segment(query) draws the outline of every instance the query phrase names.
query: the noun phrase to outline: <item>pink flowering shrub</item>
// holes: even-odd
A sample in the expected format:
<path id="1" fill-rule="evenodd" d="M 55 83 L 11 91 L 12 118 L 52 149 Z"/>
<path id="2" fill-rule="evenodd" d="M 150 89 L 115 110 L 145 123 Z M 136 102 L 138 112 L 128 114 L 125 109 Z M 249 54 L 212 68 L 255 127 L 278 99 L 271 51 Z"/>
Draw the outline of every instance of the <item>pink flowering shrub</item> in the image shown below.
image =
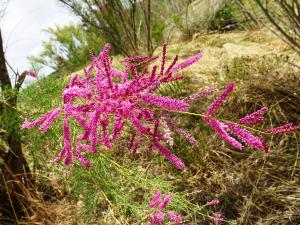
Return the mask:
<path id="1" fill-rule="evenodd" d="M 178 57 L 175 57 L 172 63 L 167 68 L 165 64 L 166 52 L 166 45 L 164 45 L 161 66 L 156 65 L 149 69 L 148 63 L 157 59 L 157 57 L 138 56 L 124 59 L 125 71 L 120 71 L 111 67 L 111 59 L 108 54 L 110 47 L 108 43 L 97 58 L 91 53 L 92 64 L 84 71 L 85 75 L 82 79 L 76 74 L 72 76 L 70 83 L 66 86 L 62 96 L 62 100 L 63 106 L 47 113 L 42 117 L 32 122 L 26 119 L 21 128 L 32 128 L 36 126 L 40 126 L 40 132 L 44 133 L 58 116 L 63 114 L 63 134 L 64 147 L 53 161 L 58 162 L 63 160 L 66 165 L 72 164 L 74 157 L 78 159 L 84 167 L 89 168 L 90 164 L 85 155 L 89 153 L 96 153 L 98 145 L 101 144 L 108 148 L 112 148 L 112 143 L 120 136 L 125 124 L 133 129 L 128 148 L 135 154 L 140 147 L 143 140 L 151 140 L 149 144 L 149 149 L 155 149 L 162 154 L 179 169 L 183 170 L 185 166 L 183 162 L 168 149 L 163 144 L 169 137 L 160 133 L 159 129 L 160 123 L 159 111 L 164 110 L 187 111 L 189 107 L 189 102 L 184 100 L 179 100 L 166 96 L 159 96 L 154 93 L 162 84 L 171 82 L 183 78 L 174 76 L 174 74 L 196 62 L 203 56 L 198 54 L 181 63 L 177 63 Z M 76 134 L 75 142 L 71 136 L 70 120 L 75 120 L 82 128 L 82 134 Z M 182 131 L 169 119 L 165 124 L 165 128 L 169 123 L 181 135 L 192 141 L 192 139 L 187 133 Z M 138 73 L 137 67 L 144 66 L 142 72 Z M 193 138 L 193 143 L 197 142 Z M 111 131 L 109 127 L 113 127 Z"/>
<path id="2" fill-rule="evenodd" d="M 91 167 L 85 154 L 95 154 L 100 144 L 110 149 L 123 130 L 125 125 L 131 128 L 132 132 L 128 148 L 135 154 L 143 142 L 148 140 L 149 149 L 155 149 L 163 155 L 181 171 L 185 168 L 185 164 L 164 145 L 166 141 L 171 147 L 173 143 L 172 132 L 176 132 L 183 138 L 193 145 L 198 146 L 197 140 L 186 131 L 178 127 L 163 111 L 169 111 L 183 113 L 187 113 L 191 103 L 196 99 L 210 95 L 215 92 L 215 88 L 206 89 L 183 99 L 174 99 L 168 96 L 159 96 L 154 93 L 161 85 L 182 79 L 182 76 L 175 76 L 181 70 L 199 61 L 203 55 L 197 54 L 178 64 L 178 55 L 174 58 L 170 65 L 166 67 L 166 43 L 163 47 L 161 65 L 148 66 L 150 62 L 154 62 L 159 57 L 136 56 L 124 59 L 125 71 L 120 71 L 112 67 L 112 60 L 109 56 L 110 45 L 106 44 L 102 52 L 96 58 L 92 53 L 90 54 L 92 62 L 88 68 L 84 70 L 84 77 L 74 74 L 64 90 L 62 96 L 62 107 L 51 110 L 42 117 L 32 122 L 26 119 L 21 128 L 32 128 L 38 125 L 40 132 L 44 133 L 59 115 L 63 115 L 63 136 L 64 146 L 53 162 L 59 162 L 63 160 L 66 165 L 71 165 L 76 157 L 85 168 Z M 243 143 L 253 148 L 268 152 L 268 147 L 262 138 L 250 132 L 248 128 L 263 121 L 267 108 L 265 107 L 241 119 L 237 122 L 224 121 L 216 118 L 216 114 L 219 109 L 223 105 L 234 88 L 234 83 L 230 83 L 222 93 L 213 101 L 204 114 L 194 114 L 202 117 L 203 121 L 209 125 L 224 141 L 238 149 L 243 148 Z M 281 127 L 270 129 L 268 133 L 273 134 L 297 130 L 299 126 L 288 124 Z M 71 133 L 70 120 L 74 120 L 82 127 L 82 133 L 72 137 Z M 138 68 L 143 66 L 142 72 L 138 72 Z"/>
<path id="3" fill-rule="evenodd" d="M 63 138 L 64 146 L 53 161 L 58 162 L 64 161 L 67 166 L 73 164 L 75 158 L 86 168 L 91 167 L 87 154 L 96 154 L 100 145 L 110 149 L 127 126 L 131 136 L 127 147 L 135 155 L 143 144 L 148 144 L 149 150 L 155 150 L 163 155 L 181 171 L 185 168 L 184 162 L 169 150 L 166 146 L 174 146 L 173 134 L 175 133 L 194 146 L 199 146 L 197 140 L 185 130 L 177 126 L 175 122 L 168 116 L 167 112 L 174 112 L 201 117 L 204 123 L 210 126 L 219 137 L 234 148 L 242 149 L 245 145 L 268 153 L 269 149 L 261 134 L 273 135 L 298 130 L 300 126 L 290 123 L 264 131 L 260 131 L 253 127 L 263 122 L 268 109 L 264 107 L 240 119 L 236 122 L 217 118 L 218 110 L 223 106 L 234 89 L 235 83 L 229 83 L 226 87 L 212 102 L 205 113 L 199 114 L 187 112 L 194 100 L 212 95 L 216 92 L 216 88 L 208 88 L 181 99 L 175 99 L 169 96 L 158 96 L 156 92 L 162 85 L 185 78 L 176 74 L 201 59 L 202 55 L 197 54 L 178 64 L 178 55 L 174 58 L 170 65 L 166 66 L 166 45 L 164 45 L 160 64 L 153 64 L 160 57 L 137 56 L 126 58 L 122 61 L 125 69 L 121 71 L 112 67 L 112 60 L 109 56 L 110 45 L 108 43 L 97 57 L 91 53 L 91 64 L 84 71 L 84 76 L 80 77 L 78 74 L 74 74 L 62 93 L 62 105 L 48 112 L 43 116 L 33 121 L 25 120 L 21 128 L 33 128 L 38 126 L 41 133 L 45 133 L 53 122 L 59 117 L 63 118 Z M 160 192 L 156 192 L 149 205 L 154 211 L 149 217 L 149 223 L 153 225 L 162 224 L 168 218 L 172 225 L 182 224 L 182 217 L 172 211 L 164 212 L 167 206 L 172 199 L 172 195 L 167 195 L 163 199 Z M 212 218 L 216 223 L 224 220 L 220 213 L 215 213 Z M 206 205 L 210 206 L 219 204 L 219 199 L 210 200 Z M 76 122 L 81 127 L 80 131 L 71 127 L 72 122 Z M 36 78 L 36 73 L 32 71 L 27 74 Z"/>

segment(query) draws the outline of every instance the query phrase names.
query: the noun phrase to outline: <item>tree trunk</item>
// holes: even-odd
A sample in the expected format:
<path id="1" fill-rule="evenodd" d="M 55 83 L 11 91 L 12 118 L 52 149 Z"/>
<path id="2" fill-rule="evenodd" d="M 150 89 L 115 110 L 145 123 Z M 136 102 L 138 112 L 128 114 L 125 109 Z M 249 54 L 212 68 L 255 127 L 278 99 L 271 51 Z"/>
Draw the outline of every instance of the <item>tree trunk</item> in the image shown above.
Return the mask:
<path id="1" fill-rule="evenodd" d="M 12 85 L 6 66 L 6 62 L 3 47 L 2 35 L 0 29 L 0 77 L 1 93 L 3 101 L 0 105 L 0 127 L 6 132 L 0 136 L 8 145 L 8 150 L 6 150 L 0 146 L 0 173 L 1 171 L 0 182 L 0 224 L 6 224 L 13 220 L 18 223 L 19 218 L 25 215 L 29 207 L 28 192 L 32 186 L 32 179 L 27 162 L 22 151 L 20 131 L 20 116 L 16 108 L 18 92 Z"/>
<path id="2" fill-rule="evenodd" d="M 147 48 L 148 54 L 150 57 L 153 53 L 153 50 L 151 34 L 151 4 L 150 0 L 148 0 L 147 3 L 147 21 L 146 19 L 147 25 Z"/>

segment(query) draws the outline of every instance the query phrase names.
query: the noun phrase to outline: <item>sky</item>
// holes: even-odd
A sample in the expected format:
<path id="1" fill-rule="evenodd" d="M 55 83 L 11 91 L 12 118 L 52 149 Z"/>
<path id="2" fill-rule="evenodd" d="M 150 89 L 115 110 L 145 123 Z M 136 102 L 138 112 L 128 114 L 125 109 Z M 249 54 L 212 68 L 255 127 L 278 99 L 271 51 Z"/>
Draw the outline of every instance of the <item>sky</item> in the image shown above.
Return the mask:
<path id="1" fill-rule="evenodd" d="M 21 73 L 25 70 L 30 69 L 30 65 L 27 59 L 27 55 L 38 54 L 41 50 L 43 41 L 46 41 L 50 37 L 42 30 L 56 25 L 61 26 L 71 23 L 75 23 L 79 21 L 66 7 L 61 5 L 57 0 L 1 0 L 0 4 L 2 4 L 1 9 L 3 8 L 3 2 L 8 2 L 4 16 L 0 22 L 1 30 L 3 39 L 6 58 L 10 65 L 17 71 Z"/>

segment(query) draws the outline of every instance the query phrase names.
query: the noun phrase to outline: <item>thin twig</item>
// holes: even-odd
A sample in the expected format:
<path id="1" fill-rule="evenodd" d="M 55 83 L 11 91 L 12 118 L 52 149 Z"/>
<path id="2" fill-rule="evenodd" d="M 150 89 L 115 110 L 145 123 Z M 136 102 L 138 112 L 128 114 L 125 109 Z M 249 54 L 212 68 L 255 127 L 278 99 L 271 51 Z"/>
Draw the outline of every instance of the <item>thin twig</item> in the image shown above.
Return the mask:
<path id="1" fill-rule="evenodd" d="M 185 114 L 187 115 L 196 116 L 209 119 L 217 119 L 215 118 L 207 115 L 201 114 L 188 112 L 184 111 L 180 111 L 168 110 L 164 109 L 164 111 L 172 112 L 177 113 Z M 255 131 L 266 135 L 271 135 L 268 133 L 254 128 L 238 123 L 223 119 L 218 119 L 219 121 L 227 123 L 232 123 L 239 126 Z"/>

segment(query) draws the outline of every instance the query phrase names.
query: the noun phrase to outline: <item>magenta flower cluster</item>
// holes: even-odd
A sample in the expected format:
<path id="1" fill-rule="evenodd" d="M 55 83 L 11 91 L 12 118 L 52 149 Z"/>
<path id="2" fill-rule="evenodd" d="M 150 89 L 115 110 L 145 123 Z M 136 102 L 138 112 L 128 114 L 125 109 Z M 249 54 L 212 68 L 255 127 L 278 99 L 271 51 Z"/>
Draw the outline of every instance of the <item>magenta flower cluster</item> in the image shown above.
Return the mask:
<path id="1" fill-rule="evenodd" d="M 225 103 L 229 95 L 234 89 L 234 83 L 229 83 L 226 88 L 211 104 L 208 109 L 203 118 L 204 122 L 210 125 L 215 132 L 219 135 L 219 137 L 229 144 L 238 149 L 242 149 L 243 145 L 240 141 L 235 138 L 238 138 L 249 146 L 266 152 L 268 151 L 268 147 L 263 140 L 259 137 L 254 135 L 247 130 L 240 126 L 244 123 L 247 123 L 248 126 L 256 124 L 258 121 L 260 122 L 264 119 L 263 116 L 265 109 L 259 111 L 251 114 L 245 117 L 240 120 L 240 125 L 236 123 L 230 122 L 222 122 L 216 119 L 215 120 L 215 115 L 220 107 Z"/>
<path id="2" fill-rule="evenodd" d="M 166 209 L 170 201 L 172 200 L 173 196 L 171 195 L 166 195 L 164 198 L 160 191 L 156 191 L 149 205 L 150 208 L 155 208 L 155 212 L 149 216 L 149 224 L 152 225 L 161 225 L 165 220 L 164 210 Z M 173 211 L 168 211 L 167 214 L 168 217 L 171 222 L 171 225 L 184 225 L 182 222 L 182 216 L 181 216 L 177 214 Z"/>
<path id="3" fill-rule="evenodd" d="M 63 115 L 63 133 L 64 146 L 53 162 L 59 162 L 63 160 L 66 165 L 72 164 L 75 158 L 79 160 L 85 168 L 91 167 L 85 154 L 96 153 L 99 143 L 111 149 L 113 143 L 120 135 L 125 125 L 130 128 L 131 136 L 128 147 L 134 154 L 138 152 L 142 142 L 148 140 L 150 149 L 154 148 L 163 155 L 181 171 L 185 168 L 184 163 L 165 146 L 165 142 L 172 146 L 174 142 L 172 135 L 172 130 L 193 145 L 198 146 L 197 140 L 186 131 L 180 128 L 169 118 L 162 111 L 186 112 L 193 101 L 212 94 L 216 91 L 215 87 L 206 89 L 180 100 L 165 96 L 156 96 L 155 91 L 163 84 L 184 78 L 180 76 L 175 76 L 176 73 L 200 60 L 203 55 L 197 54 L 178 64 L 178 56 L 175 57 L 168 67 L 166 67 L 166 56 L 167 44 L 163 46 L 161 61 L 160 65 L 149 66 L 150 62 L 154 62 L 159 57 L 137 56 L 126 58 L 122 61 L 125 67 L 124 72 L 112 67 L 112 60 L 109 56 L 110 45 L 106 44 L 102 52 L 97 57 L 90 53 L 92 62 L 84 71 L 84 77 L 74 74 L 66 86 L 62 95 L 63 106 L 46 113 L 43 117 L 31 122 L 26 119 L 21 128 L 32 128 L 39 125 L 39 130 L 44 133 L 58 116 Z M 223 105 L 234 88 L 234 83 L 229 83 L 226 88 L 209 106 L 207 112 L 201 115 L 204 122 L 211 126 L 221 139 L 238 149 L 242 148 L 244 143 L 249 146 L 267 152 L 268 147 L 260 136 L 256 136 L 246 129 L 263 121 L 267 108 L 265 107 L 240 119 L 238 123 L 224 121 L 216 119 L 217 112 Z M 297 130 L 300 126 L 289 123 L 285 125 L 270 129 L 269 134 L 275 134 Z M 81 127 L 82 131 L 81 135 L 75 134 L 71 135 L 70 120 L 75 120 Z M 29 75 L 37 76 L 30 70 Z"/>
<path id="4" fill-rule="evenodd" d="M 178 56 L 176 56 L 170 65 L 166 68 L 166 45 L 163 46 L 162 60 L 160 66 L 155 65 L 150 68 L 148 64 L 156 60 L 159 57 L 138 56 L 127 58 L 122 61 L 125 67 L 124 71 L 120 71 L 112 67 L 112 60 L 109 56 L 110 45 L 106 44 L 103 50 L 97 57 L 90 53 L 92 62 L 89 67 L 84 70 L 84 77 L 74 74 L 71 79 L 69 84 L 65 87 L 62 97 L 63 106 L 55 109 L 47 113 L 42 117 L 32 122 L 26 119 L 21 128 L 32 128 L 39 125 L 41 133 L 46 132 L 49 127 L 60 114 L 63 114 L 63 136 L 64 146 L 53 162 L 59 162 L 63 160 L 66 165 L 72 164 L 75 158 L 79 160 L 85 168 L 89 168 L 90 164 L 86 156 L 89 153 L 96 153 L 99 143 L 111 149 L 114 141 L 120 136 L 125 124 L 130 128 L 131 136 L 128 148 L 135 154 L 141 146 L 142 140 L 150 140 L 149 147 L 150 149 L 154 148 L 162 154 L 179 169 L 183 170 L 185 166 L 183 162 L 168 149 L 162 143 L 166 141 L 170 144 L 172 144 L 170 132 L 164 135 L 160 132 L 161 123 L 163 122 L 164 128 L 168 127 L 183 136 L 192 143 L 195 144 L 196 140 L 185 131 L 178 128 L 170 119 L 163 121 L 157 113 L 162 110 L 185 111 L 189 109 L 189 101 L 184 100 L 179 100 L 166 96 L 159 96 L 154 93 L 162 84 L 184 78 L 173 74 L 197 62 L 203 55 L 198 54 L 187 59 L 187 60 L 177 64 Z M 82 134 L 71 134 L 70 120 L 74 120 L 82 127 Z M 213 92 L 209 90 L 202 95 L 207 95 Z M 142 71 L 138 72 L 139 67 L 143 67 Z"/>
<path id="5" fill-rule="evenodd" d="M 244 145 L 240 142 L 242 142 L 251 147 L 260 150 L 267 152 L 270 150 L 266 143 L 261 136 L 257 136 L 247 130 L 252 126 L 264 122 L 264 116 L 268 109 L 264 107 L 240 119 L 238 123 L 231 122 L 227 121 L 223 122 L 216 119 L 215 116 L 218 110 L 226 101 L 229 95 L 234 89 L 234 83 L 229 83 L 226 88 L 211 104 L 208 108 L 207 112 L 203 115 L 203 121 L 210 125 L 215 132 L 219 135 L 219 137 L 232 146 L 238 149 L 242 149 Z M 294 131 L 300 129 L 300 125 L 295 125 L 292 123 L 288 123 L 288 124 L 274 128 L 269 129 L 267 133 L 273 134 L 277 134 Z"/>
<path id="6" fill-rule="evenodd" d="M 217 212 L 215 212 L 211 218 L 217 223 L 225 221 L 224 220 L 224 219 L 221 213 Z M 206 204 L 206 206 L 214 206 L 219 204 L 220 203 L 219 199 L 213 199 L 209 201 Z"/>
<path id="7" fill-rule="evenodd" d="M 27 75 L 33 77 L 33 78 L 37 78 L 37 73 L 35 71 L 31 70 L 27 72 Z"/>
<path id="8" fill-rule="evenodd" d="M 250 126 L 256 124 L 262 123 L 264 120 L 264 115 L 268 110 L 268 108 L 266 107 L 264 107 L 260 109 L 240 119 L 239 122 L 242 124 L 246 124 L 244 125 Z"/>
<path id="9" fill-rule="evenodd" d="M 300 129 L 300 125 L 296 125 L 292 123 L 287 123 L 287 124 L 279 126 L 280 127 L 271 128 L 269 129 L 269 133 L 274 135 L 283 133 L 295 131 Z"/>

